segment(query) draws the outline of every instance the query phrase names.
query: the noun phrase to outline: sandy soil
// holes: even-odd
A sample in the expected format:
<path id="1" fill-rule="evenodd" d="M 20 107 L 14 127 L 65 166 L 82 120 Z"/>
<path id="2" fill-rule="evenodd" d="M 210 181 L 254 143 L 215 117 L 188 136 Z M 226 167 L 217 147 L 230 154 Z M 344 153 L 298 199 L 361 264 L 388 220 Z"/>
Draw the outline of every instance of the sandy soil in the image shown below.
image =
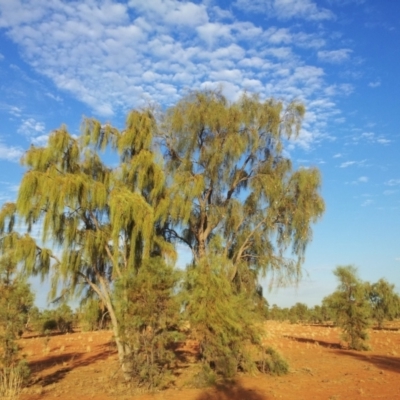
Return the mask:
<path id="1" fill-rule="evenodd" d="M 111 333 L 106 331 L 57 335 L 46 338 L 33 336 L 24 338 L 20 341 L 31 367 L 33 384 L 25 389 L 20 400 L 40 400 L 44 399 L 75 400 L 93 399 L 102 400 L 120 399 L 155 400 L 247 400 L 294 399 L 299 400 L 322 399 L 331 400 L 364 399 L 400 399 L 400 329 L 393 325 L 386 330 L 370 330 L 370 343 L 372 350 L 365 352 L 349 351 L 340 347 L 340 332 L 337 328 L 318 326 L 294 325 L 270 321 L 265 324 L 267 334 L 266 343 L 277 348 L 290 364 L 290 373 L 282 377 L 274 377 L 260 374 L 256 376 L 239 376 L 235 383 L 227 384 L 207 389 L 195 389 L 187 387 L 193 373 L 195 344 L 190 342 L 182 350 L 187 362 L 180 365 L 176 372 L 177 377 L 174 388 L 152 394 L 133 394 L 134 388 L 128 389 L 121 381 L 115 349 L 111 340 Z"/>

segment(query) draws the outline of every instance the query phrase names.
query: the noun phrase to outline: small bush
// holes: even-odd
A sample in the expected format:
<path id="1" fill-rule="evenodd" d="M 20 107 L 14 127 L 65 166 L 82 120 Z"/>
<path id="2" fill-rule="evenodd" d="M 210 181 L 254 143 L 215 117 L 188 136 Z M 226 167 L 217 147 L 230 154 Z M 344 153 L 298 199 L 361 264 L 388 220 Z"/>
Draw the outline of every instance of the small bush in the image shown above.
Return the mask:
<path id="1" fill-rule="evenodd" d="M 25 384 L 30 372 L 26 362 L 23 360 L 16 365 L 13 365 L 9 367 L 3 367 L 0 371 L 0 399 L 14 400 L 18 399 L 23 386 Z"/>
<path id="2" fill-rule="evenodd" d="M 265 351 L 264 357 L 263 357 L 262 361 L 258 363 L 259 370 L 264 373 L 268 373 L 272 375 L 279 376 L 286 375 L 289 371 L 289 366 L 286 360 L 284 360 L 280 354 L 276 350 L 269 346 Z"/>

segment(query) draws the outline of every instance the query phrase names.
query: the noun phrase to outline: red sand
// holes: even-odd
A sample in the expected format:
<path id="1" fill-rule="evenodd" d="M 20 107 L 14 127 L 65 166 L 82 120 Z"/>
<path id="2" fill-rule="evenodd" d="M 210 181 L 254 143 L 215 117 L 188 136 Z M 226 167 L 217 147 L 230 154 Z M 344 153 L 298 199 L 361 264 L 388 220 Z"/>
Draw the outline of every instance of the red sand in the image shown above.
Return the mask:
<path id="1" fill-rule="evenodd" d="M 52 336 L 47 344 L 44 337 L 27 337 L 20 341 L 32 370 L 33 385 L 24 389 L 21 400 L 40 400 L 44 399 L 75 400 L 87 399 L 106 400 L 116 399 L 159 400 L 257 400 L 283 399 L 310 400 L 400 399 L 400 329 L 393 326 L 386 330 L 370 330 L 370 341 L 371 351 L 359 352 L 344 350 L 339 346 L 340 332 L 337 328 L 318 326 L 294 325 L 270 321 L 265 324 L 266 334 L 266 343 L 275 347 L 290 362 L 290 373 L 282 377 L 274 377 L 266 375 L 248 376 L 239 376 L 235 384 L 229 384 L 207 389 L 193 389 L 186 386 L 193 374 L 194 364 L 190 364 L 193 354 L 188 356 L 189 364 L 180 365 L 176 373 L 175 387 L 164 391 L 151 394 L 135 394 L 122 383 L 115 350 L 111 340 L 111 333 L 107 331 L 69 334 Z M 183 350 L 188 353 L 195 352 L 195 344 L 189 342 Z"/>

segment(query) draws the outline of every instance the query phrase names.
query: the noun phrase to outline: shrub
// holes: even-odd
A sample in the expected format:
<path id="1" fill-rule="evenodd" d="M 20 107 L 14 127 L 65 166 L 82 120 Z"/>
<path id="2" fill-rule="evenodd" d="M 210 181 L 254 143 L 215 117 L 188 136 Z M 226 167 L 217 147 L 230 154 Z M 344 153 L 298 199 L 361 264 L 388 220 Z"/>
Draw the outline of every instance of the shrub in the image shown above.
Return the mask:
<path id="1" fill-rule="evenodd" d="M 368 350 L 369 348 L 366 343 L 368 336 L 366 329 L 370 326 L 370 319 L 371 309 L 368 300 L 368 286 L 359 280 L 356 267 L 350 266 L 339 266 L 333 271 L 339 281 L 339 286 L 335 292 L 323 300 L 324 304 L 330 308 L 333 312 L 333 316 L 336 324 L 343 329 L 342 339 L 347 342 L 350 349 L 359 350 Z"/>
<path id="2" fill-rule="evenodd" d="M 272 375 L 281 376 L 287 374 L 289 371 L 289 366 L 286 360 L 282 358 L 282 357 L 276 350 L 269 346 L 264 352 L 262 360 L 258 363 L 258 367 L 261 372 L 268 373 Z"/>

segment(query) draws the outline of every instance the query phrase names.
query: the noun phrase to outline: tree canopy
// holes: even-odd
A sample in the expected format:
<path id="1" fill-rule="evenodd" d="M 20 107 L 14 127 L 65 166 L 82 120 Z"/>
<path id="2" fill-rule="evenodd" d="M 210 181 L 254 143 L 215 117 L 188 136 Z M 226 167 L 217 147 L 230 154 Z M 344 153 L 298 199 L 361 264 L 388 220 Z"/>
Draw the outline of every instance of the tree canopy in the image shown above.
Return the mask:
<path id="1" fill-rule="evenodd" d="M 260 274 L 270 272 L 281 281 L 299 277 L 307 243 L 311 238 L 311 226 L 324 212 L 324 203 L 319 193 L 321 178 L 317 168 L 293 170 L 291 160 L 283 152 L 285 141 L 299 134 L 305 107 L 295 102 L 286 106 L 272 99 L 263 101 L 258 96 L 246 95 L 231 103 L 219 93 L 207 91 L 193 93 L 159 115 L 150 109 L 131 111 L 122 130 L 92 118 L 85 118 L 79 138 L 70 134 L 65 126 L 53 131 L 44 147 L 30 146 L 21 161 L 26 169 L 15 204 L 6 204 L 0 213 L 0 231 L 4 240 L 18 240 L 20 244 L 16 253 L 26 271 L 33 274 L 50 275 L 52 280 L 51 297 L 62 296 L 98 297 L 109 313 L 122 368 L 128 380 L 136 367 L 131 363 L 142 358 L 136 353 L 147 351 L 131 341 L 152 327 L 165 331 L 165 322 L 141 321 L 149 314 L 138 312 L 138 304 L 154 304 L 154 293 L 140 292 L 136 282 L 152 282 L 153 290 L 158 290 L 165 304 L 176 304 L 171 299 L 183 281 L 182 306 L 203 340 L 201 345 L 215 347 L 219 356 L 229 351 L 235 361 L 234 372 L 243 361 L 242 340 L 257 342 L 252 330 L 243 327 L 256 313 L 255 298 L 263 295 L 257 280 Z M 173 270 L 177 243 L 185 244 L 194 256 L 186 278 L 176 279 Z M 203 298 L 205 288 L 214 297 L 216 312 L 208 318 L 195 303 Z M 124 324 L 120 306 L 137 314 L 134 320 L 139 335 L 131 334 L 132 324 Z M 23 237 L 13 230 L 16 217 L 28 227 Z M 32 238 L 33 229 L 40 229 L 42 242 L 52 250 L 45 248 Z M 212 366 L 217 361 L 206 348 L 202 355 Z M 118 158 L 117 165 L 107 163 L 103 151 Z M 158 318 L 173 315 L 154 305 Z M 213 332 L 220 335 L 216 342 L 207 339 Z M 164 344 L 168 334 L 154 341 Z M 139 300 L 132 290 L 142 294 Z M 152 365 L 150 371 L 161 371 Z M 222 312 L 226 318 L 218 319 Z M 62 292 L 56 293 L 61 284 Z"/>

